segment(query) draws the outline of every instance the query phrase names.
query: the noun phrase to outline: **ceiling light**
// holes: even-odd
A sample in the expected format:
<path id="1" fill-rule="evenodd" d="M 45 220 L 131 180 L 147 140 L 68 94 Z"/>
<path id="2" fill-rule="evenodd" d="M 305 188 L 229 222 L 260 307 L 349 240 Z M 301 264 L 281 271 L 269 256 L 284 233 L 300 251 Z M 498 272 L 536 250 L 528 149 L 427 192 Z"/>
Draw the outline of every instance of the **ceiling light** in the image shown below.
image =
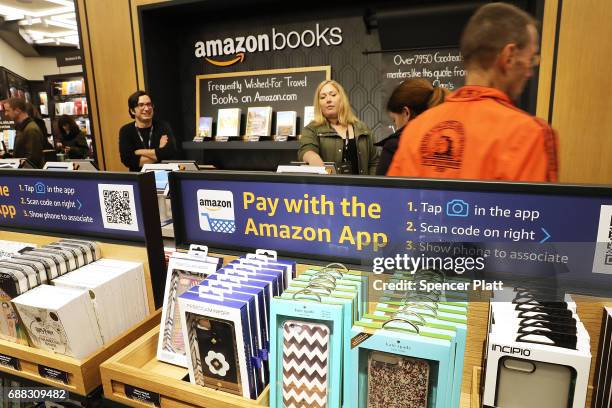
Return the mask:
<path id="1" fill-rule="evenodd" d="M 60 32 L 45 32 L 34 30 L 27 29 L 27 33 L 31 35 L 50 38 L 60 38 L 70 36 L 78 35 L 78 33 L 74 30 L 67 30 Z"/>
<path id="2" fill-rule="evenodd" d="M 0 15 L 4 16 L 5 21 L 19 20 L 24 19 L 26 15 L 27 14 L 25 10 L 19 8 L 4 6 L 5 5 L 0 5 Z"/>
<path id="3" fill-rule="evenodd" d="M 29 17 L 24 20 L 19 21 L 19 25 L 26 26 L 32 25 L 35 24 L 39 24 L 41 23 L 41 19 L 39 18 L 33 18 Z"/>
<path id="4" fill-rule="evenodd" d="M 65 20 L 72 21 L 76 21 L 76 13 L 74 12 L 70 12 L 72 13 L 66 13 L 54 15 L 50 17 L 51 19 L 59 21 L 67 21 Z"/>
<path id="5" fill-rule="evenodd" d="M 47 2 L 56 4 L 64 6 L 70 6 L 74 4 L 75 3 L 71 0 L 46 0 Z"/>
<path id="6" fill-rule="evenodd" d="M 51 20 L 52 19 L 45 19 L 44 22 L 45 20 L 46 27 L 51 26 L 52 26 L 69 29 L 71 30 L 75 30 L 77 29 L 77 25 L 64 22 Z"/>

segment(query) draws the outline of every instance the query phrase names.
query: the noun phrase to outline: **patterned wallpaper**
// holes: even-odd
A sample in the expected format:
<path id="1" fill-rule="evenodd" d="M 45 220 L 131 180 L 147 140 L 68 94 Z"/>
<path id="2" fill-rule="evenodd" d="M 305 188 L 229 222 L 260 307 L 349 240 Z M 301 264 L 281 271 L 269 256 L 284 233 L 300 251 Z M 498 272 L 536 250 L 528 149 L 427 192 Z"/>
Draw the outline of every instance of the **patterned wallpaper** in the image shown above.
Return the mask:
<path id="1" fill-rule="evenodd" d="M 184 101 L 195 101 L 194 81 L 195 75 L 215 73 L 326 65 L 332 65 L 332 78 L 341 83 L 349 95 L 349 99 L 358 117 L 363 121 L 381 138 L 389 133 L 387 126 L 389 121 L 384 110 L 383 89 L 380 54 L 363 55 L 363 51 L 380 50 L 378 35 L 375 31 L 368 35 L 361 15 L 352 15 L 325 19 L 311 19 L 307 16 L 302 16 L 300 22 L 290 22 L 272 18 L 251 20 L 229 21 L 212 24 L 198 25 L 184 24 L 193 28 L 185 28 L 182 34 L 180 57 L 182 93 L 183 97 L 183 117 L 187 118 L 185 122 L 185 130 L 188 135 L 194 129 L 195 106 Z M 286 48 L 278 51 L 247 53 L 243 62 L 229 67 L 216 67 L 194 56 L 194 43 L 199 40 L 221 39 L 243 35 L 271 34 L 272 26 L 279 32 L 287 33 L 293 31 L 314 30 L 318 22 L 321 31 L 326 27 L 339 26 L 342 30 L 343 42 L 338 46 L 302 47 L 295 49 Z M 304 104 L 313 104 L 310 100 Z"/>

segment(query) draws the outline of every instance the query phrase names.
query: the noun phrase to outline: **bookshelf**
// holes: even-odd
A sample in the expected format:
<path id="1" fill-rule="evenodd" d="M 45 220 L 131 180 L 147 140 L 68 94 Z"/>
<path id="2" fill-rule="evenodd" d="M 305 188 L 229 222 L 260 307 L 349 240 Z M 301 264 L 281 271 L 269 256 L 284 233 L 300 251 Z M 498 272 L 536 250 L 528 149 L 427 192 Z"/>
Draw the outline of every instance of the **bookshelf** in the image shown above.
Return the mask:
<path id="1" fill-rule="evenodd" d="M 60 133 L 57 123 L 57 118 L 62 115 L 67 115 L 73 118 L 86 135 L 90 149 L 90 158 L 97 157 L 95 153 L 95 144 L 93 141 L 94 137 L 91 124 L 91 117 L 89 111 L 89 104 L 86 86 L 83 74 L 76 74 L 62 74 L 45 76 L 45 80 L 47 85 L 48 105 L 48 116 L 50 120 L 54 141 L 58 141 Z"/>

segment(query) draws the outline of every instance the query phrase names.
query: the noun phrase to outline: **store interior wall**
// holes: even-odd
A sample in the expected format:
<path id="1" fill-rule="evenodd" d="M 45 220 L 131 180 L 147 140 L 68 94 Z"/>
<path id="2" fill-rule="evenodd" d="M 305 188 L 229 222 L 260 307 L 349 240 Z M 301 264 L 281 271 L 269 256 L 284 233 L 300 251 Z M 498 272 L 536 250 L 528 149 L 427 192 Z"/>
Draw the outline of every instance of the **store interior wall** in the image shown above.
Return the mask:
<path id="1" fill-rule="evenodd" d="M 610 118 L 612 110 L 612 78 L 610 74 L 612 63 L 612 26 L 608 23 L 612 18 L 612 1 L 588 0 L 578 2 L 570 0 L 562 1 L 561 28 L 559 33 L 557 66 L 553 107 L 551 114 L 553 127 L 559 130 L 561 151 L 560 174 L 561 180 L 579 183 L 591 183 L 612 184 L 612 122 Z"/>
<path id="2" fill-rule="evenodd" d="M 45 75 L 61 74 L 66 73 L 76 73 L 83 72 L 82 65 L 63 67 L 58 67 L 57 62 L 55 58 L 36 57 L 25 57 L 0 38 L 0 65 L 29 80 L 43 80 Z"/>
<path id="3" fill-rule="evenodd" d="M 89 105 L 92 122 L 92 130 L 96 136 L 95 141 L 98 154 L 97 161 L 101 170 L 118 171 L 127 171 L 126 167 L 121 164 L 118 148 L 118 136 L 120 127 L 131 120 L 128 113 L 127 102 L 129 95 L 139 88 L 136 81 L 135 54 L 133 39 L 131 13 L 131 2 L 123 0 L 76 0 L 77 15 L 86 71 L 87 88 L 89 93 Z"/>
<path id="4" fill-rule="evenodd" d="M 348 5 L 343 4 L 331 6 L 312 2 L 307 6 L 251 5 L 232 10 L 231 18 L 214 20 L 201 24 L 210 14 L 227 15 L 226 5 L 215 2 L 190 2 L 168 8 L 153 8 L 142 11 L 140 18 L 145 82 L 156 103 L 157 114 L 170 122 L 179 141 L 190 141 L 195 133 L 195 118 L 201 115 L 195 112 L 196 85 L 194 81 L 197 75 L 328 65 L 332 66 L 332 77 L 344 86 L 356 115 L 371 128 L 377 141 L 389 135 L 391 122 L 384 108 L 389 95 L 388 85 L 381 75 L 384 69 L 383 50 L 416 49 L 445 51 L 447 47 L 457 47 L 462 29 L 472 12 L 484 2 L 475 0 L 458 2 L 439 1 L 402 3 L 380 0 L 366 3 L 356 1 Z M 280 33 L 315 31 L 317 23 L 322 31 L 329 27 L 340 27 L 342 31 L 342 42 L 339 46 L 303 47 L 265 52 L 249 53 L 243 62 L 227 67 L 215 67 L 194 56 L 194 44 L 201 39 L 233 38 L 250 33 L 269 33 L 273 26 Z M 520 106 L 534 114 L 538 81 L 533 81 Z M 514 1 L 519 6 L 538 14 L 536 5 L 541 1 Z"/>
<path id="5" fill-rule="evenodd" d="M 545 120 L 551 120 L 560 135 L 561 165 L 561 182 L 612 184 L 612 150 L 611 123 L 605 121 L 610 111 L 607 93 L 610 88 L 610 78 L 602 73 L 607 72 L 612 61 L 612 46 L 604 46 L 612 37 L 607 21 L 612 20 L 612 2 L 586 0 L 593 5 L 556 0 L 545 0 L 546 13 L 543 25 L 542 48 L 544 60 L 539 74 L 540 80 L 545 77 L 548 87 L 538 89 L 538 102 L 537 111 Z M 129 95 L 133 90 L 145 86 L 138 14 L 138 6 L 167 3 L 163 0 L 130 0 L 128 5 L 124 0 L 108 0 L 102 3 L 91 0 L 78 0 L 79 14 L 84 37 L 89 37 L 84 43 L 85 58 L 91 99 L 105 120 L 94 119 L 102 129 L 104 159 L 108 170 L 125 170 L 118 157 L 117 138 L 119 128 L 130 119 L 124 106 Z M 554 52 L 557 35 L 550 33 L 551 25 L 558 30 L 558 52 Z M 562 10 L 558 26 L 556 6 L 559 2 Z M 597 38 L 597 46 L 591 46 L 593 38 Z M 556 64 L 552 64 L 553 56 L 557 57 Z M 169 86 L 176 86 L 176 83 L 169 82 Z M 545 117 L 550 110 L 552 117 Z M 598 78 L 587 82 L 586 78 Z M 579 64 L 575 61 L 588 61 Z M 167 55 L 172 58 L 170 50 Z"/>

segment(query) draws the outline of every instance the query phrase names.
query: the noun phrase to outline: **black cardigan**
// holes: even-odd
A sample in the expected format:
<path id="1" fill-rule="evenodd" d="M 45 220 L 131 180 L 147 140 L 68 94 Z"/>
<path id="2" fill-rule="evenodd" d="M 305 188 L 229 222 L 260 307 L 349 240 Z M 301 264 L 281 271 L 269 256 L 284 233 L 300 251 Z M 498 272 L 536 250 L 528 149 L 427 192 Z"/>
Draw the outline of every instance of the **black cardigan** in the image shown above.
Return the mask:
<path id="1" fill-rule="evenodd" d="M 386 175 L 392 161 L 394 155 L 398 148 L 400 137 L 405 127 L 402 127 L 392 134 L 386 138 L 374 144 L 376 146 L 382 147 L 382 149 L 376 171 L 376 175 Z"/>
<path id="2" fill-rule="evenodd" d="M 121 161 L 131 171 L 140 171 L 141 167 L 139 163 L 141 156 L 137 156 L 134 152 L 139 149 L 154 149 L 158 162 L 175 158 L 176 152 L 176 144 L 173 133 L 168 123 L 161 121 L 153 120 L 153 131 L 152 133 L 150 147 L 144 145 L 139 135 L 135 126 L 135 122 L 131 122 L 125 125 L 120 129 L 119 136 L 119 146 Z M 160 140 L 163 135 L 167 135 L 169 140 L 166 146 L 160 149 L 159 146 Z"/>

